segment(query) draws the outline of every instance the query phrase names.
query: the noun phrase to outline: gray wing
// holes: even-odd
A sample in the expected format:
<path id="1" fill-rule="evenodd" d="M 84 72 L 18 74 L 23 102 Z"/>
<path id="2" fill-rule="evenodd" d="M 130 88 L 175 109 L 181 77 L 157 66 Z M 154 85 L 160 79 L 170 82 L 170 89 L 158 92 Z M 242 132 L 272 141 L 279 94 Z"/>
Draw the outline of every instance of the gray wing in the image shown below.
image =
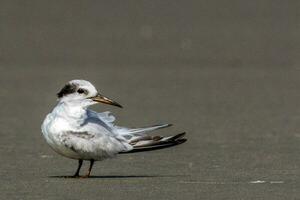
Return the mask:
<path id="1" fill-rule="evenodd" d="M 144 136 L 131 140 L 130 144 L 132 144 L 133 148 L 132 150 L 125 152 L 120 152 L 123 153 L 132 153 L 136 152 L 149 151 L 166 148 L 169 147 L 181 144 L 187 141 L 187 139 L 183 138 L 185 136 L 185 132 L 182 133 L 167 137 L 159 136 Z"/>
<path id="2" fill-rule="evenodd" d="M 115 118 L 111 113 L 107 111 L 107 112 L 98 113 L 94 111 L 90 110 L 88 110 L 88 117 L 85 124 L 90 126 L 94 123 L 101 127 L 103 129 L 105 129 L 110 132 L 108 133 L 121 140 L 125 140 L 129 143 L 137 138 L 140 138 L 140 136 L 146 136 L 148 132 L 149 132 L 160 129 L 165 128 L 172 126 L 172 124 L 160 124 L 139 128 L 134 128 L 122 127 L 115 124 L 114 125 Z"/>

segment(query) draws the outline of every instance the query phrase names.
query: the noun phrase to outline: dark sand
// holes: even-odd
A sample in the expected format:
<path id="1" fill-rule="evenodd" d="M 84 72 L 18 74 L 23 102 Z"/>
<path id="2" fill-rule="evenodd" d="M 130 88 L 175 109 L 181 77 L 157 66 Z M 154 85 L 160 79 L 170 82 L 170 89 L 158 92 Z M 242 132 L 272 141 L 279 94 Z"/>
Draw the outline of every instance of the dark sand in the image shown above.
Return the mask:
<path id="1" fill-rule="evenodd" d="M 300 57 L 299 1 L 258 1 L 129 1 L 99 3 L 95 1 L 25 1 L 0 1 L 0 72 L 1 94 L 0 176 L 0 199 L 128 199 L 133 200 L 156 199 L 188 200 L 197 199 L 277 199 L 300 199 Z M 127 126 L 144 126 L 164 122 L 173 123 L 174 127 L 158 132 L 165 135 L 187 131 L 188 142 L 176 147 L 159 151 L 119 156 L 118 158 L 96 163 L 90 179 L 66 179 L 61 177 L 73 174 L 78 162 L 57 155 L 46 144 L 41 134 L 40 126 L 45 116 L 56 104 L 56 94 L 66 81 L 76 78 L 86 79 L 93 82 L 102 93 L 121 103 L 124 109 L 102 105 L 92 107 L 98 111 L 111 110 L 117 117 L 117 124 Z"/>

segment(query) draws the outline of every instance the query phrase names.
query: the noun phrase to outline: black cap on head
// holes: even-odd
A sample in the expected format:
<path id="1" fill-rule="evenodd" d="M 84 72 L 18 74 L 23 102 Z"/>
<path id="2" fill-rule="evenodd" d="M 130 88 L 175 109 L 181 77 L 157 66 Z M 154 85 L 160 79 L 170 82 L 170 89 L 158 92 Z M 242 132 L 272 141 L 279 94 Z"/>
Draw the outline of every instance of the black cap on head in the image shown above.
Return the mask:
<path id="1" fill-rule="evenodd" d="M 58 98 L 61 98 L 66 95 L 71 94 L 75 92 L 76 92 L 77 86 L 74 84 L 69 83 L 65 85 L 60 91 L 60 92 L 57 93 Z"/>

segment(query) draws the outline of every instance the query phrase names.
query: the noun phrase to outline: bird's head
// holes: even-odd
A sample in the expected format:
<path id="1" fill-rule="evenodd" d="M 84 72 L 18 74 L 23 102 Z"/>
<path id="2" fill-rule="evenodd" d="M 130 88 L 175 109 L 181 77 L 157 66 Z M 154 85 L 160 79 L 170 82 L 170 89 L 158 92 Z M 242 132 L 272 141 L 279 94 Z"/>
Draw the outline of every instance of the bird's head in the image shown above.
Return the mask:
<path id="1" fill-rule="evenodd" d="M 80 105 L 84 107 L 87 107 L 94 104 L 99 103 L 99 102 L 116 106 L 122 108 L 122 106 L 116 102 L 100 94 L 97 90 L 89 81 L 83 80 L 72 80 L 67 83 L 57 94 L 59 101 L 76 105 Z"/>

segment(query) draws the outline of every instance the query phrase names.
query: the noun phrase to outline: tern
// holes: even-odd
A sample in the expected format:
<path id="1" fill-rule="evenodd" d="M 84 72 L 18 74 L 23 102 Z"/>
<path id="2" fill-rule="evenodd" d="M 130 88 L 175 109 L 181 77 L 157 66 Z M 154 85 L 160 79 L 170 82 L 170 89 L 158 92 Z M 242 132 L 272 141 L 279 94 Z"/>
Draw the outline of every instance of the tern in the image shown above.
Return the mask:
<path id="1" fill-rule="evenodd" d="M 146 134 L 152 131 L 171 126 L 171 124 L 164 124 L 140 128 L 129 128 L 118 126 L 114 124 L 115 118 L 110 112 L 98 112 L 88 109 L 89 106 L 99 103 L 108 104 L 122 108 L 120 104 L 100 94 L 94 86 L 89 81 L 83 80 L 72 80 L 65 84 L 63 88 L 57 93 L 58 103 L 51 112 L 45 118 L 41 127 L 43 135 L 46 141 L 55 152 L 65 157 L 78 160 L 78 167 L 75 173 L 72 177 L 89 177 L 94 163 L 94 161 L 101 161 L 105 159 L 114 157 L 118 154 L 139 152 L 160 149 L 173 146 L 184 143 L 187 140 L 184 138 L 185 132 L 171 136 L 166 137 L 162 136 L 153 136 Z M 90 161 L 90 165 L 87 174 L 83 176 L 79 175 L 83 161 Z"/>

